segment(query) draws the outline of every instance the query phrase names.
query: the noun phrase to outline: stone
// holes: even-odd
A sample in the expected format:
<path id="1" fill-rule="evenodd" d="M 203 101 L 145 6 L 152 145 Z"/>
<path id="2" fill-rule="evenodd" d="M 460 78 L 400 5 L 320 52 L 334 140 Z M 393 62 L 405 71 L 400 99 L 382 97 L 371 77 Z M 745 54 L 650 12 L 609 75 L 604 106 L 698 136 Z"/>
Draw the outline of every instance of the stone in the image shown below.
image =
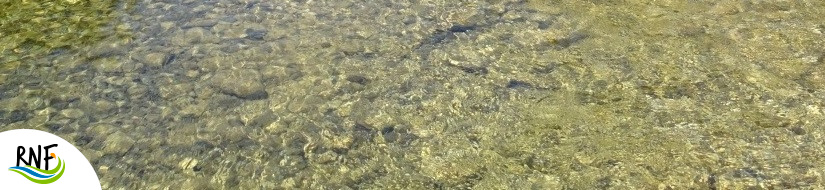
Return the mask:
<path id="1" fill-rule="evenodd" d="M 178 40 L 183 40 L 178 42 L 179 44 L 177 45 L 184 45 L 182 46 L 200 43 L 215 43 L 219 41 L 219 40 L 211 31 L 198 27 L 195 28 L 192 28 L 188 29 L 184 32 L 182 37 Z"/>
<path id="2" fill-rule="evenodd" d="M 197 117 L 202 115 L 205 111 L 207 109 L 206 104 L 193 104 L 187 106 L 179 112 L 180 115 L 185 116 L 193 116 Z"/>
<path id="3" fill-rule="evenodd" d="M 454 185 L 459 183 L 468 177 L 478 173 L 485 165 L 481 160 L 485 160 L 480 155 L 478 150 L 473 149 L 471 144 L 467 141 L 462 141 L 455 138 L 448 138 L 443 142 L 438 142 L 439 146 L 427 145 L 422 148 L 420 153 L 421 159 L 421 172 L 426 175 L 442 183 Z"/>
<path id="4" fill-rule="evenodd" d="M 113 125 L 108 123 L 96 123 L 89 127 L 85 130 L 88 135 L 102 137 L 107 136 L 115 130 L 117 128 Z"/>
<path id="5" fill-rule="evenodd" d="M 128 79 L 127 79 L 124 77 L 109 77 L 104 80 L 111 85 L 116 85 L 114 86 L 120 87 L 126 83 Z"/>
<path id="6" fill-rule="evenodd" d="M 253 100 L 264 99 L 268 97 L 268 93 L 264 90 L 264 86 L 261 81 L 261 76 L 257 71 L 250 69 L 234 69 L 232 70 L 223 70 L 217 71 L 215 75 L 211 77 L 211 86 L 215 88 L 220 92 L 240 98 Z"/>
<path id="7" fill-rule="evenodd" d="M 206 58 L 198 63 L 199 69 L 212 72 L 222 70 L 226 70 L 238 68 L 250 69 L 251 68 L 256 68 L 256 67 L 246 62 L 237 60 L 237 58 L 229 57 L 214 56 Z"/>
<path id="8" fill-rule="evenodd" d="M 246 37 L 247 39 L 254 40 L 264 40 L 265 35 L 266 37 L 267 31 L 265 30 L 260 30 L 250 29 L 246 29 L 245 31 Z"/>
<path id="9" fill-rule="evenodd" d="M 313 161 L 320 164 L 327 164 L 332 162 L 336 160 L 337 156 L 333 151 L 329 151 L 325 152 L 313 157 Z"/>
<path id="10" fill-rule="evenodd" d="M 199 43 L 201 42 L 206 34 L 206 32 L 210 32 L 202 28 L 198 27 L 194 28 L 191 28 L 181 32 L 177 32 L 177 34 L 172 38 L 171 39 L 172 44 L 179 46 L 188 46 Z"/>
<path id="11" fill-rule="evenodd" d="M 103 152 L 107 154 L 116 154 L 120 155 L 125 153 L 135 144 L 135 140 L 123 132 L 117 131 L 107 136 L 105 142 L 105 146 Z"/>
<path id="12" fill-rule="evenodd" d="M 291 112 L 296 113 L 316 110 L 317 106 L 323 103 L 323 99 L 320 97 L 316 95 L 311 95 L 307 96 L 299 97 L 294 98 L 292 102 L 291 101 L 287 107 L 287 110 Z"/>
<path id="13" fill-rule="evenodd" d="M 121 67 L 122 72 L 129 73 L 133 73 L 137 71 L 143 67 L 143 64 L 139 62 L 133 61 L 129 61 L 124 63 L 123 64 Z"/>
<path id="14" fill-rule="evenodd" d="M 195 167 L 196 167 L 199 161 L 197 159 L 189 157 L 186 157 L 179 162 L 179 168 L 184 171 L 190 171 Z"/>
<path id="15" fill-rule="evenodd" d="M 212 19 L 208 19 L 210 20 L 200 20 L 189 22 L 183 25 L 181 28 L 185 29 L 197 27 L 211 27 L 217 24 L 218 22 L 219 21 Z"/>
<path id="16" fill-rule="evenodd" d="M 25 100 L 29 110 L 37 110 L 41 109 L 45 107 L 45 102 L 42 98 L 36 97 L 30 97 L 32 98 L 28 98 Z"/>
<path id="17" fill-rule="evenodd" d="M 367 85 L 370 81 L 369 79 L 363 76 L 359 75 L 348 75 L 346 78 L 347 81 L 355 83 L 362 85 Z"/>
<path id="18" fill-rule="evenodd" d="M 98 168 L 98 172 L 105 175 L 107 172 L 108 174 L 109 168 L 109 167 L 105 165 L 103 165 Z"/>
<path id="19" fill-rule="evenodd" d="M 13 123 L 27 120 L 32 117 L 30 115 L 28 112 L 21 110 L 15 110 L 6 114 L 7 116 L 6 121 L 7 119 L 8 123 Z"/>
<path id="20" fill-rule="evenodd" d="M 121 66 L 122 64 L 117 60 L 113 58 L 105 58 L 101 59 L 97 59 L 93 64 L 98 71 L 103 72 L 121 72 Z"/>
<path id="21" fill-rule="evenodd" d="M 261 72 L 263 80 L 269 83 L 270 82 L 276 83 L 281 81 L 287 77 L 285 69 L 283 67 L 273 66 L 263 66 L 265 67 L 261 67 Z"/>
<path id="22" fill-rule="evenodd" d="M 49 116 L 56 112 L 55 108 L 49 107 L 47 107 L 38 111 L 35 111 L 36 115 L 45 115 Z M 0 118 L 2 118 L 2 110 L 0 110 Z"/>
<path id="23" fill-rule="evenodd" d="M 272 133 L 279 132 L 281 132 L 286 128 L 284 124 L 280 122 L 273 122 L 266 126 L 265 130 Z"/>
<path id="24" fill-rule="evenodd" d="M 117 110 L 114 110 L 117 106 L 113 103 L 109 101 L 103 100 L 99 100 L 94 103 L 95 111 L 99 113 L 108 113 Z"/>
<path id="25" fill-rule="evenodd" d="M 209 30 L 208 30 L 201 28 L 200 29 L 201 32 L 202 30 L 203 34 L 200 40 L 201 43 L 211 44 L 215 44 L 220 42 L 221 41 L 220 38 Z"/>
<path id="26" fill-rule="evenodd" d="M 815 70 L 808 74 L 808 76 L 804 78 L 813 89 L 825 89 L 825 72 L 817 70 Z M 825 60 L 825 56 L 824 55 L 821 59 Z"/>
<path id="27" fill-rule="evenodd" d="M 181 83 L 183 84 L 167 85 L 159 87 L 160 95 L 162 98 L 169 99 L 183 95 L 185 95 L 193 91 L 193 86 L 187 83 Z"/>
<path id="28" fill-rule="evenodd" d="M 245 119 L 244 124 L 245 122 L 246 126 L 254 127 L 258 128 L 263 127 L 267 127 L 272 123 L 277 121 L 281 118 L 270 110 L 266 110 L 259 114 L 252 116 L 251 118 Z"/>
<path id="29" fill-rule="evenodd" d="M 190 70 L 186 72 L 185 76 L 192 78 L 195 78 L 199 76 L 200 72 L 196 70 Z"/>
<path id="30" fill-rule="evenodd" d="M 143 56 L 145 57 L 139 58 L 139 59 L 142 63 L 151 68 L 158 68 L 162 67 L 164 62 L 165 62 L 166 56 L 167 58 L 166 54 L 158 53 L 150 53 Z"/>
<path id="31" fill-rule="evenodd" d="M 66 109 L 61 111 L 60 114 L 65 117 L 68 118 L 73 119 L 77 119 L 84 116 L 85 114 L 82 110 L 74 108 L 69 108 L 71 109 Z"/>
<path id="32" fill-rule="evenodd" d="M 119 56 L 124 54 L 125 52 L 122 44 L 118 43 L 113 43 L 111 44 L 100 44 L 100 45 L 90 49 L 87 52 L 87 57 L 94 58 L 103 58 Z"/>
<path id="33" fill-rule="evenodd" d="M 148 93 L 149 93 L 149 89 L 147 86 L 140 84 L 136 84 L 131 86 L 127 89 L 128 96 L 129 94 L 130 99 L 134 100 L 138 100 L 143 97 Z"/>

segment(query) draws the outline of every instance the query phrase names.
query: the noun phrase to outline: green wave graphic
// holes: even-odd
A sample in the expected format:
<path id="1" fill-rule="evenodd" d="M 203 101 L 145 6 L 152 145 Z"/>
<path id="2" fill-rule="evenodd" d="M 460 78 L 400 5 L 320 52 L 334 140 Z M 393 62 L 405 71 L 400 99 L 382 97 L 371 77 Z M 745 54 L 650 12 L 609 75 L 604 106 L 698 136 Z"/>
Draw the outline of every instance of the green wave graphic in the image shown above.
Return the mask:
<path id="1" fill-rule="evenodd" d="M 58 167 L 60 173 L 50 178 L 44 179 L 35 179 L 17 170 L 10 170 L 18 173 L 26 178 L 31 181 L 40 184 L 48 184 L 53 182 L 61 178 L 65 170 L 65 166 L 63 163 L 62 159 L 58 158 L 59 162 L 58 161 L 58 166 L 51 170 L 43 170 L 29 166 L 26 167 L 28 167 L 44 173 L 51 174 L 53 174 L 58 171 Z"/>
<path id="2" fill-rule="evenodd" d="M 44 170 L 34 167 L 30 165 L 25 166 L 31 169 L 35 170 L 42 173 L 49 174 L 54 174 L 60 170 L 62 163 L 62 159 L 59 159 L 58 157 L 58 165 L 52 169 L 50 170 Z"/>

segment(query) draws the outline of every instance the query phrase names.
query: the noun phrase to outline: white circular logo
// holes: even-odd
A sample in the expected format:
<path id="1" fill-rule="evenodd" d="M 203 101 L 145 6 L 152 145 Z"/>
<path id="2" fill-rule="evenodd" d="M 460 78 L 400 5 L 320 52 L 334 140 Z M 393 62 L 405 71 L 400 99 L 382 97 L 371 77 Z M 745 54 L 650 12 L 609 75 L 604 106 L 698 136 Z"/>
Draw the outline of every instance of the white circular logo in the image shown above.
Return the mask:
<path id="1" fill-rule="evenodd" d="M 0 171 L 0 189 L 75 189 L 101 189 L 99 181 L 93 168 L 89 162 L 79 150 L 67 141 L 55 135 L 43 131 L 28 129 L 19 129 L 0 132 L 0 168 L 6 168 L 6 171 Z"/>

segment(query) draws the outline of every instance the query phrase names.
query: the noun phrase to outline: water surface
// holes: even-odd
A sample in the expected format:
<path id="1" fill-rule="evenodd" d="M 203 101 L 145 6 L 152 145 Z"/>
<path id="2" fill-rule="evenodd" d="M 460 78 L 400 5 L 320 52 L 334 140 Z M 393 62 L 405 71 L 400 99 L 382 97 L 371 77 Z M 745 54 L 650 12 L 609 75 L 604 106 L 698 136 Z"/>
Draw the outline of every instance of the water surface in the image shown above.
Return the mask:
<path id="1" fill-rule="evenodd" d="M 0 2 L 0 130 L 27 128 L 52 132 L 75 144 L 95 166 L 104 189 L 598 189 L 758 189 L 821 188 L 825 166 L 822 128 L 825 96 L 825 8 L 823 1 L 760 2 L 674 1 L 521 1 L 499 0 L 475 1 L 255 1 L 211 0 L 117 1 L 111 0 Z"/>

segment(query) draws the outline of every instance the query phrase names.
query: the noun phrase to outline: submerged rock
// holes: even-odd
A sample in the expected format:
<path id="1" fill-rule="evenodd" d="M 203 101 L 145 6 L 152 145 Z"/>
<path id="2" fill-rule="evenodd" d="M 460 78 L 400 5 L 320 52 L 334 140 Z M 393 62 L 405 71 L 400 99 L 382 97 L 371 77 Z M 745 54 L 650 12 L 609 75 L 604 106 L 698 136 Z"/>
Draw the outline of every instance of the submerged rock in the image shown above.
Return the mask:
<path id="1" fill-rule="evenodd" d="M 73 119 L 77 119 L 84 116 L 85 114 L 82 110 L 78 109 L 70 108 L 71 109 L 66 109 L 61 111 L 60 114 L 65 117 L 68 118 Z"/>
<path id="2" fill-rule="evenodd" d="M 250 69 L 235 69 L 231 70 L 219 70 L 211 79 L 211 85 L 223 93 L 245 99 L 252 99 L 254 100 L 267 98 L 268 96 L 261 81 L 261 76 L 257 71 Z"/>

